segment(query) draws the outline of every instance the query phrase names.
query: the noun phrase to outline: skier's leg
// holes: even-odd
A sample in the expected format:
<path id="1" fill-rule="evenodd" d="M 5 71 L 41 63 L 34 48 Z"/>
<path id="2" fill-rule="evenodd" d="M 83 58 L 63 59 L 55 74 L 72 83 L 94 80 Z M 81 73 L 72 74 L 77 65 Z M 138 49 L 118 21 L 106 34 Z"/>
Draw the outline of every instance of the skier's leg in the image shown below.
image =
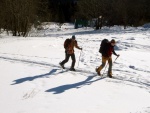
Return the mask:
<path id="1" fill-rule="evenodd" d="M 109 67 L 108 70 L 108 76 L 111 77 L 112 77 L 112 60 L 111 56 L 108 60 Z"/>
<path id="2" fill-rule="evenodd" d="M 71 69 L 76 70 L 74 68 L 76 60 L 75 58 L 75 54 L 74 53 L 72 54 L 71 55 L 72 62 Z"/>
<path id="3" fill-rule="evenodd" d="M 70 55 L 69 53 L 68 55 L 66 51 L 65 53 L 65 59 L 59 64 L 63 65 L 67 62 L 68 62 Z"/>
<path id="4" fill-rule="evenodd" d="M 104 67 L 108 58 L 107 57 L 103 57 L 102 55 L 102 63 L 97 69 L 98 72 L 100 72 Z"/>

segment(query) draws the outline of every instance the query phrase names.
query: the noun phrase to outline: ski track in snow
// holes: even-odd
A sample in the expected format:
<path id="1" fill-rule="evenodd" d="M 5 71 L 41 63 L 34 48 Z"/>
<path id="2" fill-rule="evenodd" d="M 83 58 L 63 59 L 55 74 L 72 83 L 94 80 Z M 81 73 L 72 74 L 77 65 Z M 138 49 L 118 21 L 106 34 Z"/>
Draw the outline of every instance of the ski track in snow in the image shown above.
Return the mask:
<path id="1" fill-rule="evenodd" d="M 81 55 L 80 62 L 87 67 L 91 67 L 90 65 L 94 66 L 94 62 L 96 62 L 101 63 L 99 62 L 101 59 L 98 52 L 93 51 L 93 49 L 98 49 L 100 43 L 98 42 L 102 41 L 98 39 L 100 38 L 96 38 L 92 37 L 92 39 L 90 38 L 79 38 L 79 43 L 83 43 L 82 47 L 83 46 L 84 47 L 82 53 L 81 51 Z M 52 64 L 48 62 L 45 62 L 30 60 L 32 58 L 44 59 L 48 59 L 48 57 L 44 56 L 46 57 L 35 56 L 37 55 L 33 56 L 24 55 L 20 54 L 0 53 L 0 59 L 7 60 L 5 61 L 20 62 L 35 65 L 47 66 L 48 67 L 50 66 L 52 68 L 58 68 L 59 71 L 59 65 Z M 140 85 L 144 85 L 148 87 L 150 86 L 149 81 L 141 77 L 143 76 L 141 75 L 137 77 L 134 75 L 139 73 L 131 73 L 131 71 L 129 72 L 123 72 L 123 70 L 120 70 L 118 69 L 113 71 L 115 71 L 121 72 L 118 74 L 119 76 L 118 80 L 126 81 L 135 83 Z M 119 42 L 117 46 L 120 46 L 120 48 L 125 49 L 140 48 L 141 50 L 141 47 L 144 51 L 148 51 L 150 47 L 150 46 L 147 45 L 135 44 L 123 42 Z M 80 73 L 82 75 L 89 74 L 93 74 L 94 72 L 95 71 L 90 72 L 83 69 L 81 69 L 76 73 Z M 150 71 L 138 68 L 135 68 L 134 66 L 130 66 L 128 67 L 137 71 L 141 71 L 146 73 L 150 73 Z M 94 43 L 96 44 L 90 45 L 88 44 L 89 41 Z M 16 57 L 24 57 L 28 59 L 21 59 Z M 122 77 L 125 75 L 131 75 L 131 77 Z M 129 38 L 125 40 L 136 40 L 133 38 L 129 39 Z M 33 46 L 33 48 L 34 48 L 40 45 L 35 45 L 37 46 Z M 10 57 L 4 57 L 7 56 L 12 56 L 12 58 Z M 122 66 L 119 66 L 123 68 L 122 64 L 119 64 Z M 56 75 L 55 73 L 52 74 Z M 51 75 L 51 73 L 48 74 Z M 90 53 L 92 54 L 87 54 Z M 14 41 L 16 41 L 15 39 Z M 5 41 L 4 43 L 6 43 Z M 52 44 L 51 46 L 53 46 Z M 119 51 L 121 51 L 120 49 Z M 51 59 L 53 59 L 52 57 Z M 60 71 L 59 73 L 61 73 Z M 96 46 L 98 47 L 95 47 Z M 79 56 L 79 53 L 78 54 Z"/>

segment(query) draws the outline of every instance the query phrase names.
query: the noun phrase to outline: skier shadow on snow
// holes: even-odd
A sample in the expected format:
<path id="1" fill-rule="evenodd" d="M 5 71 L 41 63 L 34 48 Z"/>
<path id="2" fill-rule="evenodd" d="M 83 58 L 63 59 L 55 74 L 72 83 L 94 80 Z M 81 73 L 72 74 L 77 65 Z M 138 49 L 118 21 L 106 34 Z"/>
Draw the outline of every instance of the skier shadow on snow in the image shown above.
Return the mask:
<path id="1" fill-rule="evenodd" d="M 21 78 L 13 81 L 14 83 L 10 85 L 13 85 L 18 84 L 28 81 L 32 81 L 36 79 L 44 77 L 48 77 L 49 75 L 53 75 L 57 70 L 61 70 L 59 69 L 53 69 L 48 73 L 39 75 L 30 77 Z"/>
<path id="2" fill-rule="evenodd" d="M 99 80 L 105 79 L 103 78 L 105 77 L 101 78 L 98 78 L 94 80 L 91 80 L 96 76 L 88 76 L 85 80 L 77 83 L 69 84 L 64 85 L 52 88 L 45 91 L 46 92 L 53 92 L 53 94 L 59 94 L 65 92 L 67 90 L 69 90 L 73 88 L 78 88 L 76 89 L 80 88 L 85 85 L 90 85 L 90 84 Z"/>

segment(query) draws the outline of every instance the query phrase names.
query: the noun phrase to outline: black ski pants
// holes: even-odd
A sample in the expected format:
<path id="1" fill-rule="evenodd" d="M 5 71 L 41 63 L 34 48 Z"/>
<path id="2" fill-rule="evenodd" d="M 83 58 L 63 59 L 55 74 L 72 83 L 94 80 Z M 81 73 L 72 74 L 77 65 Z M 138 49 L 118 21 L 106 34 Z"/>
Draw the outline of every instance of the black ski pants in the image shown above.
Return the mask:
<path id="1" fill-rule="evenodd" d="M 60 63 L 63 65 L 68 62 L 68 61 L 71 55 L 72 63 L 71 68 L 74 68 L 76 60 L 75 58 L 75 54 L 74 53 L 72 54 L 67 54 L 66 50 L 65 53 L 65 59 Z"/>

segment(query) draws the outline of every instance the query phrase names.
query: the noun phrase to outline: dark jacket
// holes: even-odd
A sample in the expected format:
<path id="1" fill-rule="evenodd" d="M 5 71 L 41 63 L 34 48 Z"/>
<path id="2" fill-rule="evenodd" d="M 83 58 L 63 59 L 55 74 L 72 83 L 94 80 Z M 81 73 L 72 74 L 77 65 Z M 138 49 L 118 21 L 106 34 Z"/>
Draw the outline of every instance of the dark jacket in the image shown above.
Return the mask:
<path id="1" fill-rule="evenodd" d="M 114 46 L 111 45 L 111 43 L 107 43 L 104 49 L 104 53 L 103 51 L 102 56 L 107 57 L 111 57 L 112 53 L 117 56 L 117 55 L 114 50 Z"/>

